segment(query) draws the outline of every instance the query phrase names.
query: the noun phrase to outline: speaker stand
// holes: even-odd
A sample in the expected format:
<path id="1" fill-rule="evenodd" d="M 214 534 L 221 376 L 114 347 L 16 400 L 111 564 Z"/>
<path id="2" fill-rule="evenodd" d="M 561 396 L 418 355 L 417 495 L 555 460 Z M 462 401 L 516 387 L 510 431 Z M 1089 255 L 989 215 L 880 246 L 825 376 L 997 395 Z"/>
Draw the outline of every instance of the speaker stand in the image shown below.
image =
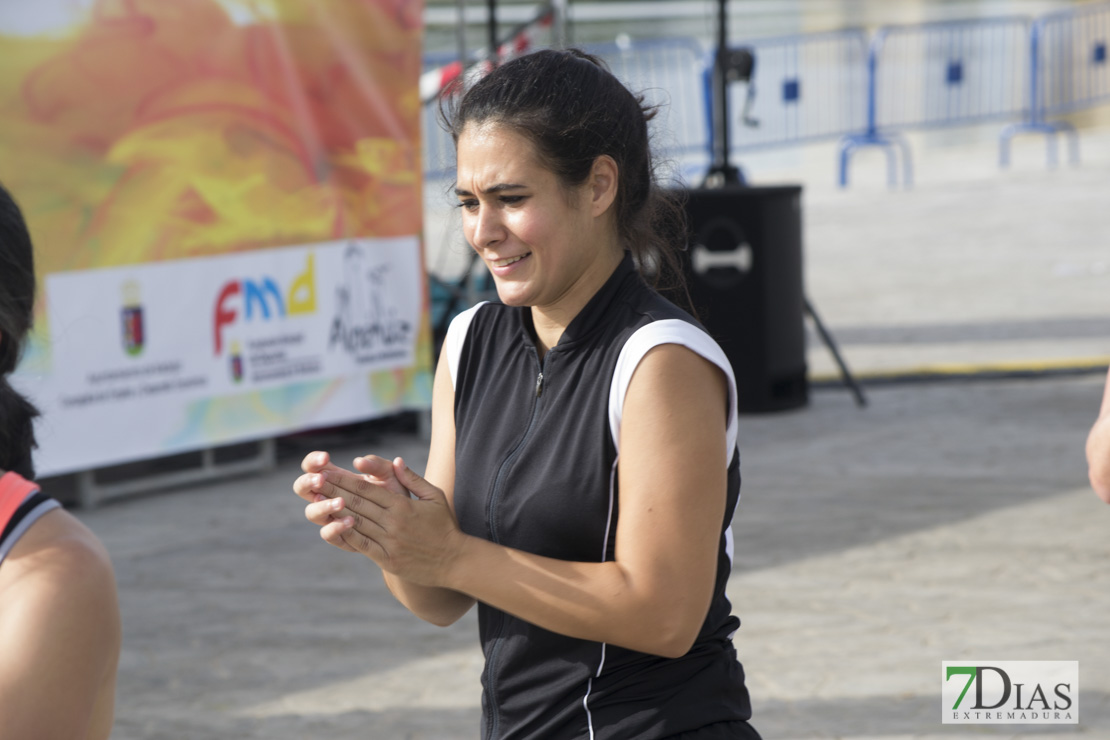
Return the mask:
<path id="1" fill-rule="evenodd" d="M 858 407 L 865 407 L 867 402 L 862 390 L 856 381 L 839 353 L 836 343 L 820 319 L 808 297 L 804 297 L 804 306 L 805 310 L 813 320 L 819 335 L 831 353 L 840 370 L 842 378 L 852 393 Z"/>

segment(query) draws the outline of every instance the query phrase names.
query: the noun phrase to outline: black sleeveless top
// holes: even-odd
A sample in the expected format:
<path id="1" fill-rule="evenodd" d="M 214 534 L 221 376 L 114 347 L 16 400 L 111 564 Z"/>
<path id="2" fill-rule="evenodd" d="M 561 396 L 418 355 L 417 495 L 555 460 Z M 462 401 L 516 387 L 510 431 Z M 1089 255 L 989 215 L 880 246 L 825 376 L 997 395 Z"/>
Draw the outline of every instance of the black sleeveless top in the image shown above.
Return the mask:
<path id="1" fill-rule="evenodd" d="M 479 625 L 486 664 L 483 674 L 483 739 L 509 740 L 519 738 L 617 740 L 662 738 L 715 723 L 751 717 L 749 698 L 731 639 L 739 625 L 724 591 L 731 568 L 731 518 L 740 494 L 739 456 L 735 448 L 736 398 L 732 371 L 725 356 L 694 319 L 647 287 L 628 257 L 567 328 L 558 344 L 539 361 L 529 309 L 484 303 L 455 318 L 445 344 L 455 389 L 456 461 L 454 504 L 462 531 L 517 549 L 567 561 L 594 562 L 613 559 L 618 506 L 617 473 L 620 410 L 631 373 L 647 349 L 662 343 L 682 343 L 719 365 L 730 379 L 729 435 L 720 443 L 730 446 L 726 514 L 717 535 L 720 545 L 714 594 L 708 614 L 692 649 L 682 658 L 670 659 L 553 633 L 479 602 Z"/>

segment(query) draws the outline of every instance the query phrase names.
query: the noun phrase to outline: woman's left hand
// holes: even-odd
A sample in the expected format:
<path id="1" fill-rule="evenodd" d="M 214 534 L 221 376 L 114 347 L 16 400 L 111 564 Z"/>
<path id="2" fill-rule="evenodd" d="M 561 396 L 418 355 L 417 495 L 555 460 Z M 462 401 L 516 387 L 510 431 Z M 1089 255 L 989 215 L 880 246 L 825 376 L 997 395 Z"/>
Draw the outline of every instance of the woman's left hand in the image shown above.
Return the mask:
<path id="1" fill-rule="evenodd" d="M 314 489 L 321 497 L 335 500 L 334 521 L 321 530 L 321 535 L 331 543 L 364 554 L 386 571 L 411 582 L 427 586 L 443 586 L 448 571 L 465 539 L 443 492 L 409 469 L 400 457 L 390 462 L 378 457 L 369 456 L 355 459 L 355 466 L 362 476 L 337 468 L 328 468 Z M 395 490 L 404 487 L 416 498 L 398 495 Z"/>

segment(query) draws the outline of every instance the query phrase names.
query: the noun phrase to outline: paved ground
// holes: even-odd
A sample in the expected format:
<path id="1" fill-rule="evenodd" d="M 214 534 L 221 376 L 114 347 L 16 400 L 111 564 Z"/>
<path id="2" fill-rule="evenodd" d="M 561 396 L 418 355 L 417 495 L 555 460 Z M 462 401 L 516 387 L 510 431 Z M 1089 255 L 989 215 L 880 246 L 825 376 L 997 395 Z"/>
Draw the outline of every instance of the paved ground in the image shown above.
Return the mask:
<path id="1" fill-rule="evenodd" d="M 1083 442 L 1101 396 L 1102 375 L 1090 374 L 919 383 L 866 382 L 870 406 L 860 410 L 839 387 L 821 387 L 804 410 L 742 419 L 743 498 L 736 524 L 737 562 L 729 592 L 744 623 L 736 639 L 751 682 L 757 725 L 768 740 L 855 738 L 861 740 L 1110 737 L 1110 571 L 1106 567 L 1110 511 L 1086 488 Z M 396 423 L 364 430 L 365 439 L 323 435 L 285 440 L 273 472 L 114 502 L 79 514 L 103 539 L 113 555 L 120 586 L 125 631 L 115 737 L 119 740 L 332 739 L 348 738 L 449 740 L 477 736 L 480 658 L 473 615 L 445 631 L 420 623 L 391 600 L 372 565 L 322 544 L 290 488 L 301 454 L 314 447 L 331 448 L 340 461 L 371 450 L 423 464 L 423 443 L 415 430 Z M 995 172 L 992 142 L 918 141 L 918 185 L 909 193 L 884 189 L 879 159 L 860 159 L 849 191 L 834 189 L 831 151 L 816 149 L 782 161 L 754 162 L 750 175 L 805 183 L 806 289 L 863 379 L 935 366 L 1041 368 L 1096 364 L 1110 355 L 1110 227 L 1104 213 L 1110 175 L 1110 134 L 1097 130 L 1084 133 L 1084 166 L 1044 172 L 1039 141 L 1018 149 L 1012 173 Z M 941 725 L 940 662 L 954 660 L 1080 660 L 1080 725 L 1067 727 L 948 727 Z M 816 342 L 808 354 L 814 375 L 833 373 L 825 349 Z"/>
<path id="2" fill-rule="evenodd" d="M 934 135 L 914 137 L 917 183 L 911 190 L 888 191 L 884 185 L 881 155 L 873 151 L 852 164 L 853 185 L 847 191 L 833 187 L 834 160 L 831 148 L 814 149 L 793 169 L 767 176 L 793 178 L 806 184 L 804 247 L 807 292 L 855 368 L 865 374 L 961 366 L 1017 366 L 1039 368 L 1110 359 L 1110 232 L 1103 210 L 1110 180 L 1110 128 L 1089 129 L 1082 138 L 1083 165 L 1047 171 L 1041 137 L 1025 137 L 1015 140 L 1015 165 L 1007 172 L 997 170 L 996 127 L 988 127 L 956 146 Z M 819 343 L 812 343 L 808 364 L 816 376 L 834 372 L 830 356 Z"/>

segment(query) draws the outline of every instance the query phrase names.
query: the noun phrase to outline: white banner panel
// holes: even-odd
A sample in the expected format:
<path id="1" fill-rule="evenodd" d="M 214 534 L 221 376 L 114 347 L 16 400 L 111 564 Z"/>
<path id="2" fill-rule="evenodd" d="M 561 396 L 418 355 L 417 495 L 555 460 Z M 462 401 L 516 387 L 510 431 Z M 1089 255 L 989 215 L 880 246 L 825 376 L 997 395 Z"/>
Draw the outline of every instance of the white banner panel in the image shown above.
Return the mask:
<path id="1" fill-rule="evenodd" d="M 366 417 L 367 408 L 382 413 L 406 404 L 404 396 L 389 379 L 416 364 L 424 301 L 419 242 L 415 236 L 384 239 L 355 239 L 210 257 L 52 274 L 45 281 L 52 372 L 23 383 L 44 412 L 37 463 L 41 474 L 74 470 L 315 426 L 335 424 Z"/>
<path id="2" fill-rule="evenodd" d="M 143 0 L 37 0 L 0 3 L 0 176 L 27 219 L 34 247 L 37 288 L 33 330 L 13 382 L 40 407 L 35 472 L 48 476 L 366 419 L 431 405 L 432 345 L 419 236 L 422 228 L 420 98 L 422 3 L 405 0 Z"/>

